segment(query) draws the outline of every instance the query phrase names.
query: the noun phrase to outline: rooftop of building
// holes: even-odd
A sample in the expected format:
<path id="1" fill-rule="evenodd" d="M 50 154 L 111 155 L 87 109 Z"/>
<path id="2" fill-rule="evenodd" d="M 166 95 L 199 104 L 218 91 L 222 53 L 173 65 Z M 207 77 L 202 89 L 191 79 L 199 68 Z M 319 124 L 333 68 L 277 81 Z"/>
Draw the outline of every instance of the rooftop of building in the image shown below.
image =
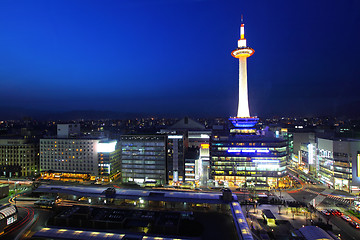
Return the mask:
<path id="1" fill-rule="evenodd" d="M 336 239 L 334 238 L 328 233 L 324 230 L 318 227 L 314 226 L 306 226 L 299 229 L 299 232 L 303 235 L 304 239 L 309 240 L 319 239 L 324 240 L 332 240 Z"/>
<path id="2" fill-rule="evenodd" d="M 222 193 L 198 193 L 192 192 L 170 191 L 162 191 L 142 189 L 141 190 L 133 189 L 116 189 L 115 199 L 137 199 L 141 198 L 145 200 L 157 201 L 180 202 L 202 203 L 217 204 L 228 203 L 222 199 Z M 70 194 L 78 196 L 97 197 L 105 197 L 105 190 L 109 189 L 106 187 L 75 186 L 49 185 L 40 185 L 34 192 L 59 193 Z M 233 193 L 233 200 L 237 200 L 237 196 Z"/>
<path id="3" fill-rule="evenodd" d="M 248 142 L 246 141 L 257 142 L 282 142 L 287 141 L 280 137 L 278 138 L 274 136 L 258 135 L 230 135 L 228 136 L 217 136 L 217 140 L 216 137 L 213 137 L 214 142 L 219 141 L 243 141 Z"/>
<path id="4" fill-rule="evenodd" d="M 360 142 L 360 139 L 348 138 L 331 137 L 317 137 L 317 139 L 322 139 L 326 140 L 337 141 L 342 142 L 340 141 L 349 142 Z"/>
<path id="5" fill-rule="evenodd" d="M 169 191 L 162 190 L 160 191 L 140 189 L 139 190 L 127 189 L 120 189 L 101 187 L 66 186 L 42 185 L 35 192 L 58 193 L 71 195 L 93 197 L 94 201 L 101 198 L 105 199 L 107 192 L 112 193 L 110 198 L 123 199 L 117 203 L 124 203 L 117 206 L 108 206 L 101 207 L 95 203 L 95 205 L 64 207 L 60 214 L 56 215 L 56 230 L 47 229 L 45 232 L 52 232 L 49 236 L 44 233 L 43 237 L 55 237 L 59 226 L 73 235 L 73 230 L 90 231 L 83 227 L 88 225 L 90 229 L 97 232 L 97 236 L 106 236 L 105 233 L 116 234 L 125 234 L 124 240 L 132 234 L 135 239 L 249 239 L 253 239 L 235 194 L 233 195 L 230 190 L 219 193 L 208 193 Z M 156 202 L 174 202 L 174 204 L 166 204 L 166 208 L 158 206 Z M 79 219 L 81 220 L 81 225 L 83 229 L 74 229 Z M 44 231 L 41 230 L 33 236 L 36 237 Z M 134 208 L 133 201 L 137 202 L 139 206 Z M 148 228 L 146 233 L 140 228 Z M 64 220 L 71 219 L 71 224 Z M 141 207 L 141 202 L 146 205 Z M 87 235 L 81 233 L 77 232 L 81 235 Z M 86 225 L 85 222 L 90 222 Z"/>
<path id="6" fill-rule="evenodd" d="M 171 129 L 188 130 L 204 130 L 206 129 L 205 126 L 198 122 L 188 117 L 184 117 L 184 118 L 180 120 L 173 125 L 168 128 Z"/>

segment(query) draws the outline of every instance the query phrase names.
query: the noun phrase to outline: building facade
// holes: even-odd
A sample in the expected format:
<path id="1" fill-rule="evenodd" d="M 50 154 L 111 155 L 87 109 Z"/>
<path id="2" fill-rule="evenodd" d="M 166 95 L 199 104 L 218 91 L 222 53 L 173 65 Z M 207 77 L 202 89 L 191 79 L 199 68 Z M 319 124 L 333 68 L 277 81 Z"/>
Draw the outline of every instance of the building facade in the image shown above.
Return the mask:
<path id="1" fill-rule="evenodd" d="M 0 176 L 9 177 L 7 178 L 16 177 L 21 177 L 34 176 L 39 173 L 39 144 L 37 143 L 31 142 L 25 139 L 0 139 Z"/>
<path id="2" fill-rule="evenodd" d="M 332 188 L 349 192 L 353 192 L 356 193 L 360 191 L 360 140 L 346 139 L 331 139 L 317 138 L 317 148 L 318 176 L 320 181 Z"/>
<path id="3" fill-rule="evenodd" d="M 167 176 L 166 161 L 167 152 L 166 150 L 167 140 L 165 135 L 123 135 L 120 142 L 121 146 L 121 164 L 122 174 L 121 178 L 123 182 L 135 182 L 142 185 L 147 184 L 161 185 L 165 184 L 167 180 L 166 177 Z"/>
<path id="4" fill-rule="evenodd" d="M 121 164 L 120 160 L 121 154 L 121 150 L 120 148 L 117 140 L 101 140 L 98 144 L 98 148 L 97 146 L 98 152 L 98 173 L 99 178 L 98 178 L 100 181 L 107 182 L 115 180 L 120 177 L 121 171 Z"/>
<path id="5" fill-rule="evenodd" d="M 166 164 L 167 172 L 167 183 L 171 185 L 176 185 L 181 183 L 184 182 L 185 178 L 185 165 L 184 150 L 185 152 L 184 143 L 184 136 L 182 135 L 168 135 L 167 138 L 167 166 Z"/>
<path id="6" fill-rule="evenodd" d="M 268 187 L 274 187 L 278 186 L 278 179 L 286 175 L 286 163 L 288 159 L 287 148 L 287 141 L 285 140 L 273 137 L 267 137 L 260 135 L 231 135 L 227 136 L 214 136 L 211 142 L 210 157 L 211 165 L 211 178 L 217 183 L 224 183 L 229 186 L 234 186 L 247 187 L 252 186 L 257 188 Z"/>
<path id="7" fill-rule="evenodd" d="M 51 139 L 40 139 L 40 170 L 43 176 L 55 179 L 64 180 L 88 180 L 93 179 L 99 174 L 98 163 L 98 154 L 97 147 L 100 140 L 98 139 L 81 139 L 59 138 L 55 138 Z"/>

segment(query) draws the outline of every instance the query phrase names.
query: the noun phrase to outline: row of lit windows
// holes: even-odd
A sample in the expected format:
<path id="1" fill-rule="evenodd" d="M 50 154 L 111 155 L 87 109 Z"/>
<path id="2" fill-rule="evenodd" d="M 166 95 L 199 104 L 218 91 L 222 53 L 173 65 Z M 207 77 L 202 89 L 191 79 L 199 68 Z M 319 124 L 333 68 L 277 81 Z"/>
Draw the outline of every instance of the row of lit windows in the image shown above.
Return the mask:
<path id="1" fill-rule="evenodd" d="M 93 168 L 75 168 L 61 167 L 55 168 L 57 167 L 50 167 L 42 166 L 40 167 L 44 170 L 53 170 L 55 171 L 60 170 L 73 171 L 75 170 L 80 171 L 78 170 L 83 171 L 93 171 Z"/>
<path id="2" fill-rule="evenodd" d="M 27 146 L 21 145 L 23 146 L 11 146 L 7 145 L 3 146 L 5 145 L 0 145 L 0 149 L 15 149 L 13 150 L 22 149 L 33 148 L 35 149 L 36 147 L 32 145 Z"/>
<path id="3" fill-rule="evenodd" d="M 122 165 L 122 169 L 141 169 L 145 167 L 141 165 L 140 165 L 124 164 Z M 148 165 L 147 164 L 146 169 L 156 169 L 160 168 L 160 169 L 164 168 L 165 165 Z"/>
<path id="4" fill-rule="evenodd" d="M 157 174 L 159 175 L 144 173 L 137 173 L 134 177 L 134 174 L 132 173 L 123 173 L 122 176 L 122 178 L 141 178 L 146 179 L 144 178 L 157 179 L 164 179 L 163 174 Z"/>
<path id="5" fill-rule="evenodd" d="M 39 165 L 55 166 L 70 166 L 68 167 L 75 166 L 85 166 L 83 167 L 87 166 L 91 167 L 93 165 L 91 164 L 84 164 L 86 163 L 82 164 L 81 163 L 79 164 L 72 163 L 74 164 L 61 162 L 59 163 L 52 163 L 54 162 L 50 163 L 43 162 Z"/>
<path id="6" fill-rule="evenodd" d="M 90 153 L 77 153 L 71 152 L 73 153 L 67 153 L 65 152 L 65 154 L 64 153 L 64 152 L 42 152 L 41 155 L 42 156 L 51 156 L 58 155 L 58 156 L 62 155 L 66 155 L 67 156 L 69 155 L 67 154 L 79 155 L 81 156 L 82 155 L 86 156 L 85 155 L 91 156 L 94 154 Z"/>
<path id="7" fill-rule="evenodd" d="M 47 145 L 62 144 L 92 144 L 95 142 L 93 141 L 88 141 L 80 140 L 82 141 L 74 140 L 63 140 L 57 141 L 59 140 L 54 141 L 44 140 L 40 140 L 40 144 L 44 145 L 49 144 Z"/>
<path id="8" fill-rule="evenodd" d="M 140 169 L 122 169 L 122 172 L 125 173 L 151 173 L 164 174 L 165 172 L 165 170 L 156 170 Z"/>
<path id="9" fill-rule="evenodd" d="M 145 165 L 153 164 L 157 164 L 166 162 L 163 160 L 165 159 L 158 159 L 157 161 L 147 160 L 122 160 L 121 162 L 124 164 L 147 164 Z"/>
<path id="10" fill-rule="evenodd" d="M 220 160 L 221 161 L 233 161 L 242 162 L 249 161 L 254 160 L 252 159 L 267 161 L 265 160 L 270 159 L 266 157 L 252 157 L 254 158 L 248 157 L 217 157 L 213 156 L 212 159 L 214 161 Z M 274 160 L 285 161 L 287 159 L 286 156 L 282 156 L 284 157 L 274 157 L 270 158 L 271 159 L 269 160 Z"/>

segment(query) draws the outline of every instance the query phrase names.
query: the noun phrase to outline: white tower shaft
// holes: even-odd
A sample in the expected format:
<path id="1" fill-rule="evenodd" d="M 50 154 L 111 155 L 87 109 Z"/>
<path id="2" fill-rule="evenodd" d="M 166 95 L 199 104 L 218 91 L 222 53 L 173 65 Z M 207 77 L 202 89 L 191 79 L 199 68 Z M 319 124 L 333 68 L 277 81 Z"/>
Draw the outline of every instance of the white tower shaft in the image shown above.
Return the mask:
<path id="1" fill-rule="evenodd" d="M 239 97 L 238 108 L 237 117 L 250 117 L 248 100 L 248 96 L 247 77 L 247 57 L 243 56 L 245 57 L 239 57 Z"/>

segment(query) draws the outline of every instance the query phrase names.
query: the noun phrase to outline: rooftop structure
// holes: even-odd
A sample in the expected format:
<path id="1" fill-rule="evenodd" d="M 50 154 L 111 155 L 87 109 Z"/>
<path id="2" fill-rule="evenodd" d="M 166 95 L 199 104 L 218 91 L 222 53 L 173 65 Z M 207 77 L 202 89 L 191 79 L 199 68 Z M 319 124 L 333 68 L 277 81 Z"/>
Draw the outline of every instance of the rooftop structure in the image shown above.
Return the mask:
<path id="1" fill-rule="evenodd" d="M 75 206 L 70 209 L 66 208 L 65 211 L 54 218 L 54 224 L 61 223 L 63 231 L 73 230 L 74 226 L 83 223 L 76 220 L 80 218 L 92 222 L 96 223 L 100 221 L 106 222 L 107 233 L 128 234 L 129 232 L 125 230 L 138 228 L 141 230 L 131 233 L 137 239 L 181 239 L 189 237 L 202 237 L 202 239 L 219 239 L 222 237 L 225 239 L 253 239 L 249 228 L 240 206 L 237 200 L 237 196 L 227 189 L 224 189 L 223 193 L 199 193 L 191 191 L 186 191 L 182 192 L 178 191 L 164 190 L 159 191 L 139 189 L 140 190 L 128 189 L 112 189 L 110 198 L 107 193 L 110 188 L 99 187 L 61 186 L 51 185 L 42 185 L 34 191 L 59 194 L 64 198 L 79 198 L 88 200 L 89 205 Z M 177 228 L 161 229 L 161 221 L 167 221 L 163 225 L 173 222 L 172 226 L 179 226 L 184 230 L 190 226 L 179 225 L 179 221 L 185 218 L 187 223 L 195 223 L 198 219 L 203 228 L 197 228 L 199 235 L 187 234 Z M 45 236 L 52 237 L 57 230 L 48 229 L 37 232 L 34 236 Z M 102 233 L 100 225 L 91 225 L 91 229 L 95 229 L 99 236 L 104 236 L 105 232 Z M 105 208 L 98 207 L 102 204 L 105 204 L 110 201 L 114 202 L 111 209 L 109 205 Z M 216 225 L 218 229 L 213 232 L 209 233 Z M 140 229 L 149 228 L 149 232 Z M 52 232 L 52 234 L 46 235 L 46 231 Z M 83 229 L 81 230 L 87 231 L 90 229 Z M 85 232 L 79 234 L 86 235 Z M 151 227 L 148 223 L 152 222 Z M 91 205 L 95 203 L 96 207 Z"/>

